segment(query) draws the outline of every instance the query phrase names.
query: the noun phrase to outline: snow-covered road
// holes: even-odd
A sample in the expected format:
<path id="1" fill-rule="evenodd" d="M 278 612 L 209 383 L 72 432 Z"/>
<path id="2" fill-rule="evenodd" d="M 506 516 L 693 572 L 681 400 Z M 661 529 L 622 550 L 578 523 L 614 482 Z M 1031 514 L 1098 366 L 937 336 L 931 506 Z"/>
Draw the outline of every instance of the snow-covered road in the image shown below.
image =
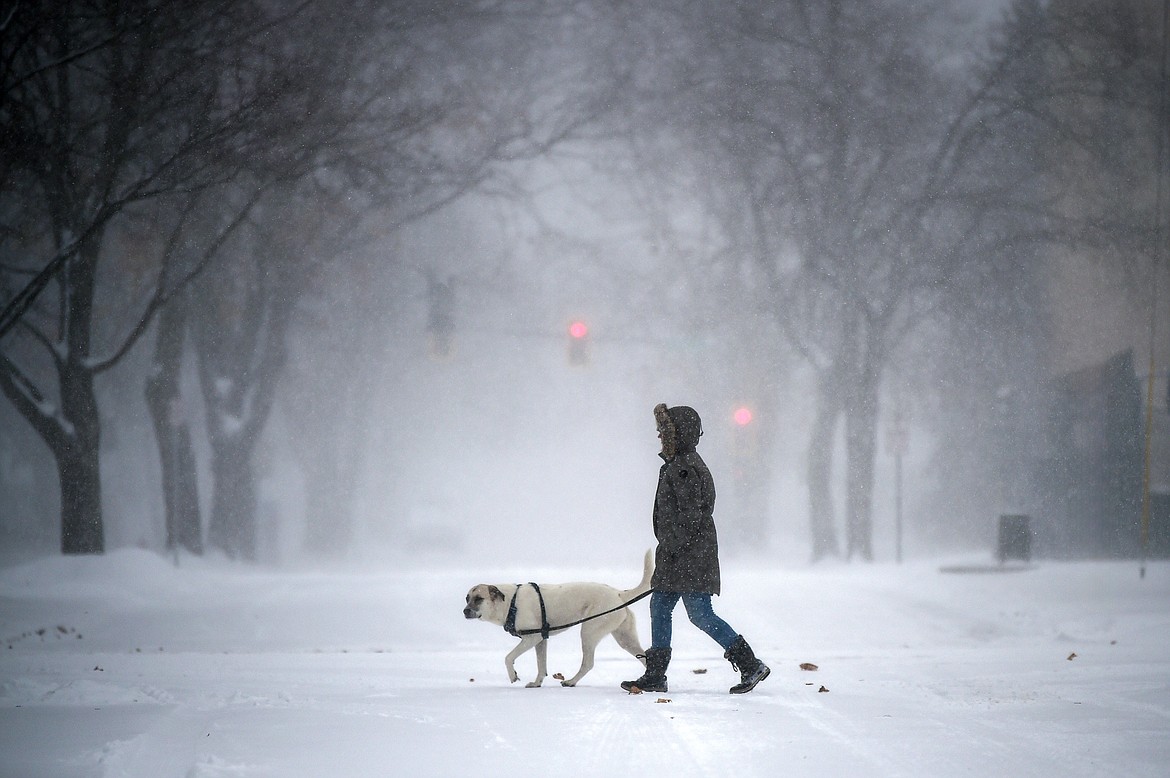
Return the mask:
<path id="1" fill-rule="evenodd" d="M 735 677 L 716 646 L 677 615 L 669 694 L 626 695 L 616 685 L 641 669 L 609 639 L 599 645 L 597 666 L 576 689 L 562 688 L 550 678 L 540 690 L 507 683 L 502 658 L 514 641 L 495 626 L 465 621 L 460 613 L 466 588 L 481 581 L 601 579 L 624 588 L 637 580 L 639 559 L 632 553 L 629 568 L 602 570 L 483 570 L 421 565 L 409 570 L 323 573 L 253 570 L 215 561 L 184 560 L 180 569 L 147 552 L 119 551 L 102 558 L 48 559 L 0 572 L 0 777 L 139 776 L 143 778 L 237 776 L 499 776 L 520 774 L 683 776 L 951 776 L 1165 776 L 1170 762 L 1170 564 L 1154 563 L 1141 581 L 1135 563 L 1039 563 L 1031 570 L 1009 573 L 943 573 L 939 562 L 777 569 L 725 560 L 724 591 L 716 610 L 747 636 L 774 673 L 750 696 L 726 694 Z M 570 674 L 581 658 L 575 630 L 550 643 L 549 671 Z M 531 652 L 516 663 L 523 680 L 535 673 Z M 649 635 L 644 601 L 635 606 L 644 642 Z"/>

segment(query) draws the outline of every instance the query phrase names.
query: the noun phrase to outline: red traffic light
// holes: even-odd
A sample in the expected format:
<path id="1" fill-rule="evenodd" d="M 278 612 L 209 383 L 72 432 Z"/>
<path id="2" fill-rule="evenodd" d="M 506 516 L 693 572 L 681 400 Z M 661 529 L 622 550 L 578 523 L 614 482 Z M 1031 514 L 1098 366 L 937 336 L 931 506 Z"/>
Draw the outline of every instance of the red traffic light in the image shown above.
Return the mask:
<path id="1" fill-rule="evenodd" d="M 753 415 L 750 409 L 745 406 L 741 406 L 734 411 L 733 416 L 734 422 L 740 426 L 746 426 L 752 421 Z"/>
<path id="2" fill-rule="evenodd" d="M 570 364 L 576 366 L 583 366 L 588 364 L 589 360 L 588 350 L 589 342 L 589 330 L 586 324 L 580 320 L 573 320 L 568 327 L 569 340 L 568 345 L 568 359 Z"/>

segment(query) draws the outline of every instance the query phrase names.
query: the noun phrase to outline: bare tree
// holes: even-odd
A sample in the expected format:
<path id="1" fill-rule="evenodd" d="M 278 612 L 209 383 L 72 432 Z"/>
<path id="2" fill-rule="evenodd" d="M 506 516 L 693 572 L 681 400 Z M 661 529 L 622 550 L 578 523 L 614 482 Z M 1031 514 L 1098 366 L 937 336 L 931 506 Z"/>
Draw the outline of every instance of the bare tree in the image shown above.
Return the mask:
<path id="1" fill-rule="evenodd" d="M 846 448 L 845 555 L 872 559 L 872 496 L 880 390 L 885 369 L 906 335 L 926 322 L 933 307 L 999 237 L 989 226 L 992 215 L 1019 207 L 1018 187 L 1030 171 L 1006 162 L 988 165 L 1011 139 L 998 133 L 1009 127 L 990 95 L 1020 51 L 1010 49 L 980 68 L 974 51 L 963 57 L 952 7 L 923 8 L 910 3 L 762 2 L 747 0 L 714 9 L 699 2 L 667 15 L 681 39 L 656 101 L 678 130 L 689 136 L 707 186 L 707 207 L 720 218 L 730 250 L 752 261 L 762 306 L 770 311 L 788 343 L 816 372 L 817 405 L 808 452 L 809 500 L 814 559 L 838 552 L 830 482 L 836 429 L 843 423 Z"/>
<path id="2" fill-rule="evenodd" d="M 192 273 L 167 274 L 165 266 L 133 325 L 106 341 L 96 342 L 95 302 L 99 269 L 119 247 L 113 239 L 126 218 L 150 202 L 198 192 L 250 177 L 253 192 L 260 184 L 251 169 L 265 169 L 287 128 L 275 106 L 292 93 L 281 49 L 264 45 L 269 32 L 290 17 L 264 12 L 259 5 L 208 0 L 183 6 L 145 0 L 129 3 L 93 2 L 23 3 L 14 7 L 2 29 L 5 53 L 0 111 L 7 186 L 2 239 L 4 287 L 13 292 L 0 320 L 0 332 L 9 336 L 0 360 L 0 388 L 55 455 L 61 488 L 62 548 L 65 553 L 96 553 L 104 549 L 99 462 L 100 427 L 93 379 L 119 362 Z M 51 304 L 42 293 L 50 287 L 57 292 Z"/>
<path id="3" fill-rule="evenodd" d="M 1156 171 L 1158 136 L 1165 140 L 1168 131 L 1163 114 L 1165 83 L 1161 74 L 1164 43 L 1161 39 L 1163 4 L 1153 0 L 1110 0 L 1106 2 L 1014 3 L 1005 34 L 1030 39 L 1040 61 L 1037 79 L 1029 83 L 1017 80 L 1000 96 L 1037 118 L 1049 153 L 1045 163 L 1051 172 L 1053 238 L 1067 247 L 1096 249 L 1109 258 L 1132 266 L 1139 284 L 1146 286 L 1155 219 L 1155 189 L 1162 171 Z"/>
<path id="4" fill-rule="evenodd" d="M 234 556 L 255 556 L 255 487 L 251 463 L 253 449 L 265 425 L 285 359 L 287 328 L 299 301 L 323 266 L 344 252 L 343 244 L 359 220 L 349 213 L 326 224 L 325 218 L 343 195 L 350 200 L 385 181 L 385 169 L 396 169 L 414 154 L 413 140 L 440 115 L 436 107 L 417 97 L 414 80 L 406 75 L 413 62 L 407 37 L 386 41 L 383 26 L 427 26 L 436 22 L 411 2 L 372 5 L 343 16 L 303 5 L 270 30 L 267 40 L 249 55 L 262 61 L 267 51 L 278 53 L 285 76 L 284 99 L 269 106 L 267 121 L 288 129 L 270 136 L 268 153 L 254 161 L 247 177 L 208 196 L 189 200 L 163 255 L 165 265 L 192 280 L 214 260 L 216 268 L 184 296 L 171 301 L 158 322 L 155 360 L 146 390 L 158 441 L 167 513 L 168 544 L 200 553 L 202 527 L 189 421 L 196 400 L 182 397 L 181 368 L 190 330 L 194 330 L 212 458 L 211 544 Z M 225 246 L 225 239 L 243 223 L 245 230 Z M 318 252 L 312 259 L 306 254 L 310 245 Z"/>

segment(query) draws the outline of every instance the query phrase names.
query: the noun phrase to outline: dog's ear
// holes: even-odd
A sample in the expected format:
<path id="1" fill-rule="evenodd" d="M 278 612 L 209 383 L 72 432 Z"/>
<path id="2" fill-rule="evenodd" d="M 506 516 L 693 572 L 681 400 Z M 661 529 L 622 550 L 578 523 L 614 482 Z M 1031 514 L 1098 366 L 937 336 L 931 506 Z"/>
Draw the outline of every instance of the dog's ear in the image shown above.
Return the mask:
<path id="1" fill-rule="evenodd" d="M 503 601 L 506 599 L 503 593 L 495 586 L 491 585 L 489 588 L 489 593 L 492 599 L 495 600 Z"/>

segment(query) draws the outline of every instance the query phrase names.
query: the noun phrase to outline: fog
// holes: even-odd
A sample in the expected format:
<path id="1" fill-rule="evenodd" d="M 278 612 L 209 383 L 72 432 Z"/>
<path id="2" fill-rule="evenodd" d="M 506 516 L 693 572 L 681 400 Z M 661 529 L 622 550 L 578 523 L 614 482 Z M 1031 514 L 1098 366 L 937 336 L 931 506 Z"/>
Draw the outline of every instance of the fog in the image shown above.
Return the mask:
<path id="1" fill-rule="evenodd" d="M 209 554 L 261 565 L 541 564 L 633 567 L 653 541 L 651 510 L 659 462 L 652 407 L 690 404 L 705 421 L 700 450 L 714 475 L 723 554 L 791 566 L 834 558 L 863 563 L 995 548 L 1000 515 L 1028 514 L 1036 555 L 1131 557 L 1170 552 L 1169 295 L 1163 200 L 1165 126 L 1153 3 L 1108 2 L 1086 27 L 1087 8 L 953 2 L 925 12 L 912 3 L 827 4 L 740 2 L 716 13 L 707 4 L 455 3 L 445 12 L 406 2 L 336 13 L 317 8 L 270 20 L 263 5 L 236 7 L 239 36 L 223 35 L 220 4 L 207 0 L 182 24 L 165 13 L 143 36 L 140 95 L 104 88 L 121 77 L 119 38 L 72 5 L 15 10 L 0 32 L 18 55 L 4 77 L 0 260 L 0 542 L 8 558 L 141 547 L 175 560 Z M 45 37 L 56 22 L 76 31 L 76 58 L 54 58 Z M 1095 307 L 1105 323 L 1091 343 L 1065 335 Z M 1065 82 L 1082 84 L 1093 105 L 1065 100 Z"/>
<path id="2" fill-rule="evenodd" d="M 391 295 L 398 309 L 380 326 L 360 319 L 343 325 L 369 329 L 370 353 L 299 353 L 296 374 L 372 359 L 374 382 L 361 405 L 353 445 L 362 449 L 354 489 L 355 544 L 346 554 L 350 559 L 384 561 L 420 556 L 436 561 L 553 561 L 569 565 L 638 558 L 653 541 L 650 514 L 660 459 L 652 408 L 659 402 L 694 405 L 705 418 L 704 452 L 717 479 L 725 546 L 732 554 L 750 550 L 736 538 L 732 464 L 735 409 L 744 405 L 743 381 L 735 372 L 744 361 L 761 361 L 758 317 L 718 312 L 679 282 L 675 261 L 640 235 L 647 227 L 613 202 L 629 195 L 597 176 L 542 184 L 535 224 L 507 224 L 497 204 L 473 199 L 401 230 L 386 251 L 404 259 L 374 296 Z M 267 562 L 302 558 L 305 484 L 286 435 L 295 436 L 295 423 L 277 409 L 268 445 L 272 461 L 261 483 L 261 511 L 280 526 L 259 529 L 270 544 L 259 551 Z M 751 553 L 772 552 L 784 560 L 807 558 L 807 518 L 797 480 L 779 471 L 768 521 L 772 538 Z M 788 431 L 773 457 L 798 469 L 807 429 L 805 404 L 783 377 L 770 386 L 791 410 L 770 419 L 757 412 L 751 423 Z M 450 340 L 441 348 L 428 328 L 433 278 L 449 285 L 455 302 Z M 573 321 L 587 325 L 584 364 L 571 359 Z M 312 397 L 306 410 L 331 425 L 329 398 Z"/>
<path id="3" fill-rule="evenodd" d="M 706 418 L 702 446 L 729 507 L 732 501 L 731 449 L 735 407 L 744 401 L 734 370 L 738 359 L 755 358 L 756 334 L 730 317 L 711 325 L 712 335 L 696 332 L 691 322 L 711 307 L 680 290 L 673 263 L 638 240 L 640 224 L 569 201 L 567 193 L 544 226 L 562 236 L 560 241 L 511 239 L 508 275 L 482 281 L 482 265 L 491 263 L 497 244 L 472 243 L 452 238 L 465 230 L 492 231 L 494 224 L 475 224 L 472 215 L 436 236 L 423 230 L 402 249 L 462 263 L 449 272 L 459 302 L 450 356 L 435 358 L 420 325 L 425 322 L 425 303 L 416 307 L 415 332 L 406 331 L 397 361 L 403 369 L 387 372 L 371 413 L 375 441 L 368 465 L 371 481 L 389 487 L 371 495 L 365 508 L 369 531 L 376 537 L 415 537 L 479 557 L 604 561 L 621 554 L 634 559 L 653 540 L 649 519 L 660 458 L 652 410 L 658 402 L 693 405 Z M 790 494 L 772 522 L 779 533 L 797 533 L 800 498 Z M 587 325 L 584 364 L 573 364 L 570 324 L 578 321 Z M 728 539 L 734 535 L 734 520 L 729 511 L 723 523 Z M 385 519 L 396 507 L 405 520 L 399 525 Z M 756 425 L 780 420 L 755 418 Z M 777 456 L 796 456 L 796 447 Z"/>

